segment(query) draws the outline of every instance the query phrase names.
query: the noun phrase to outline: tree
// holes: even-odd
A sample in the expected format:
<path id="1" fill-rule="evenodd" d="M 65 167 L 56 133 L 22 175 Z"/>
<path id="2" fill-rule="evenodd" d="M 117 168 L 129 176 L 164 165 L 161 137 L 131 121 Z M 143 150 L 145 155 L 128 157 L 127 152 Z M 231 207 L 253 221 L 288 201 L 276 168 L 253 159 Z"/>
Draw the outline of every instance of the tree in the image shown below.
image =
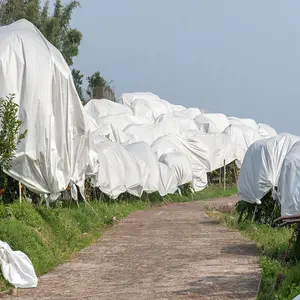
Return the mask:
<path id="1" fill-rule="evenodd" d="M 54 11 L 52 15 L 49 14 L 49 0 L 46 1 L 42 7 L 39 0 L 0 0 L 0 25 L 4 25 L 9 24 L 20 19 L 25 18 L 36 26 L 40 30 L 50 43 L 52 43 L 62 54 L 69 66 L 73 64 L 73 58 L 79 55 L 79 48 L 82 38 L 82 33 L 78 30 L 70 27 L 70 23 L 74 9 L 80 6 L 79 1 L 72 0 L 68 4 L 64 5 L 62 4 L 61 0 L 56 0 L 54 7 Z"/>
<path id="2" fill-rule="evenodd" d="M 88 82 L 87 93 L 88 94 L 90 98 L 99 98 L 99 97 L 104 98 L 111 99 L 109 100 L 115 101 L 115 94 L 113 90 L 110 85 L 111 85 L 111 82 L 108 83 L 101 75 L 100 72 L 95 72 L 92 76 L 88 77 L 87 78 Z M 98 91 L 99 95 L 96 95 Z"/>
<path id="3" fill-rule="evenodd" d="M 82 74 L 81 74 L 80 70 L 72 69 L 72 74 L 74 82 L 78 95 L 82 102 L 84 99 L 83 94 L 83 90 L 82 86 L 83 84 L 83 79 L 84 75 Z"/>

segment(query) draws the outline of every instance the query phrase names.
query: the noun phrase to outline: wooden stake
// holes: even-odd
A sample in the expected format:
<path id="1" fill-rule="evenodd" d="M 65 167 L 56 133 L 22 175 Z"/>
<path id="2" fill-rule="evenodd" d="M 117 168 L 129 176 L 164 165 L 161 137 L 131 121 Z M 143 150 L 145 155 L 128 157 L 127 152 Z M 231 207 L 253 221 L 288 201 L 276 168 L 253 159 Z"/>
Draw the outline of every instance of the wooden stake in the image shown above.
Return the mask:
<path id="1" fill-rule="evenodd" d="M 20 204 L 22 201 L 22 186 L 20 182 L 19 183 L 19 196 Z"/>
<path id="2" fill-rule="evenodd" d="M 224 190 L 226 190 L 226 162 L 224 159 Z"/>

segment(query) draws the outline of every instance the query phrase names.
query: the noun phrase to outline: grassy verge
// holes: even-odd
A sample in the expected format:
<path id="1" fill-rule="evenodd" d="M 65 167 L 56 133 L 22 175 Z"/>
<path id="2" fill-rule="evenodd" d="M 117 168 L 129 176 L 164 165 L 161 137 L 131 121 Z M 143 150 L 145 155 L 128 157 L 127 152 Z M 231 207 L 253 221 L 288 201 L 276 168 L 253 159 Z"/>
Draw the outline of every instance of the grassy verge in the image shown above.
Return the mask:
<path id="1" fill-rule="evenodd" d="M 224 212 L 209 211 L 208 214 L 212 217 L 226 224 L 231 228 L 239 230 L 244 235 L 250 239 L 255 241 L 258 247 L 260 254 L 260 261 L 262 272 L 262 279 L 258 299 L 263 300 L 270 300 L 274 299 L 283 300 L 291 300 L 299 294 L 300 294 L 300 265 L 295 258 L 292 250 L 287 258 L 285 255 L 292 232 L 292 228 L 272 228 L 268 225 L 258 224 L 247 221 L 237 224 L 238 215 L 234 211 Z"/>
<path id="2" fill-rule="evenodd" d="M 78 207 L 74 204 L 48 209 L 45 207 L 33 206 L 24 201 L 20 204 L 17 200 L 14 204 L 6 205 L 0 204 L 0 240 L 9 243 L 13 250 L 20 250 L 27 254 L 32 261 L 36 271 L 37 275 L 49 272 L 53 268 L 69 259 L 78 251 L 96 241 L 106 228 L 114 223 L 114 217 L 121 219 L 135 211 L 148 208 L 154 205 L 160 205 L 168 203 L 183 202 L 229 196 L 236 193 L 236 188 L 230 188 L 225 191 L 221 188 L 217 187 L 209 187 L 203 191 L 187 196 L 181 196 L 177 194 L 161 197 L 156 194 L 149 195 L 145 200 L 133 199 L 123 201 L 91 201 L 90 206 L 83 203 Z M 10 285 L 0 276 L 0 290 L 2 291 L 7 289 Z"/>

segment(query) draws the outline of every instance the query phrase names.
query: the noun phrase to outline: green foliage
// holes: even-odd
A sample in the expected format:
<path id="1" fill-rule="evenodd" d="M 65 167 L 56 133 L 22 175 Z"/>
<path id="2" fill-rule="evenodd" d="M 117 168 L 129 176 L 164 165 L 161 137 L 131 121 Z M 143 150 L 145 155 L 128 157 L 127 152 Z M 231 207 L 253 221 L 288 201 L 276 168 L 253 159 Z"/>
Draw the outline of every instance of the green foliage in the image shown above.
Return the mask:
<path id="1" fill-rule="evenodd" d="M 56 0 L 54 7 L 54 11 L 52 15 L 49 12 L 49 0 L 46 1 L 42 7 L 40 1 L 40 0 L 8 0 L 0 2 L 0 25 L 5 25 L 24 18 L 34 24 L 43 34 L 63 55 L 68 65 L 72 65 L 74 57 L 78 56 L 80 43 L 82 39 L 82 35 L 80 31 L 70 27 L 70 23 L 74 9 L 80 6 L 79 1 L 72 0 L 65 5 L 62 4 L 61 0 Z"/>
<path id="2" fill-rule="evenodd" d="M 260 261 L 262 272 L 262 277 L 258 299 L 262 300 L 277 299 L 281 300 L 286 299 L 292 299 L 300 293 L 300 266 L 298 262 L 298 253 L 296 251 L 295 247 L 290 251 L 288 256 L 286 256 L 288 245 L 293 233 L 293 227 L 272 227 L 268 224 L 264 224 L 256 222 L 251 222 L 251 218 L 247 218 L 243 223 L 237 223 L 239 216 L 235 210 L 229 213 L 223 213 L 219 219 L 225 222 L 229 227 L 237 229 L 247 237 L 256 242 L 260 255 Z"/>
<path id="3" fill-rule="evenodd" d="M 271 191 L 265 195 L 261 200 L 261 204 L 255 205 L 257 204 L 252 204 L 242 200 L 238 202 L 236 206 L 236 210 L 239 214 L 238 223 L 244 220 L 251 220 L 263 224 L 272 224 L 274 220 L 280 216 L 280 208 L 277 202 L 273 200 Z"/>
<path id="4" fill-rule="evenodd" d="M 112 88 L 111 87 L 111 82 L 107 82 L 101 75 L 100 72 L 95 72 L 95 73 L 88 77 L 87 78 L 88 82 L 87 93 L 90 98 L 97 98 L 97 89 L 101 89 L 101 94 L 105 94 L 100 96 L 102 96 L 107 99 L 109 99 L 113 101 L 116 99 L 115 94 Z"/>
<path id="5" fill-rule="evenodd" d="M 25 137 L 27 131 L 21 132 L 20 131 L 22 123 L 18 118 L 18 105 L 12 101 L 15 99 L 13 94 L 3 99 L 0 99 L 0 132 L 0 169 L 1 171 L 10 169 L 14 155 L 18 145 Z"/>
<path id="6" fill-rule="evenodd" d="M 83 79 L 84 75 L 82 74 L 81 74 L 80 70 L 72 69 L 72 74 L 75 86 L 79 97 L 82 102 L 84 100 L 83 93 L 83 86 L 82 88 L 83 83 Z"/>

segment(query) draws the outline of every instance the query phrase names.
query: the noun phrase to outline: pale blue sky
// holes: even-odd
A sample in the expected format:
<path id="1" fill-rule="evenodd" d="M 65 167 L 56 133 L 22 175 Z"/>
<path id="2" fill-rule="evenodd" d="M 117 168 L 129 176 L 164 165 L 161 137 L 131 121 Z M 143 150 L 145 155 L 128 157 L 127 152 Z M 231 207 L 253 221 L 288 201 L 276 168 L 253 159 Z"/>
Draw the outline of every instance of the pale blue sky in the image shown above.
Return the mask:
<path id="1" fill-rule="evenodd" d="M 280 132 L 285 131 L 300 135 L 299 115 L 300 111 L 300 1 L 264 0 L 249 1 L 233 0 L 86 0 L 81 0 L 81 7 L 73 15 L 72 25 L 82 31 L 83 39 L 79 56 L 75 61 L 74 67 L 78 68 L 87 76 L 98 70 L 108 80 L 114 80 L 117 94 L 124 92 L 149 91 L 157 94 L 162 98 L 176 104 L 205 108 L 212 112 L 222 112 L 230 116 L 249 117 L 259 122 L 268 123 Z"/>

